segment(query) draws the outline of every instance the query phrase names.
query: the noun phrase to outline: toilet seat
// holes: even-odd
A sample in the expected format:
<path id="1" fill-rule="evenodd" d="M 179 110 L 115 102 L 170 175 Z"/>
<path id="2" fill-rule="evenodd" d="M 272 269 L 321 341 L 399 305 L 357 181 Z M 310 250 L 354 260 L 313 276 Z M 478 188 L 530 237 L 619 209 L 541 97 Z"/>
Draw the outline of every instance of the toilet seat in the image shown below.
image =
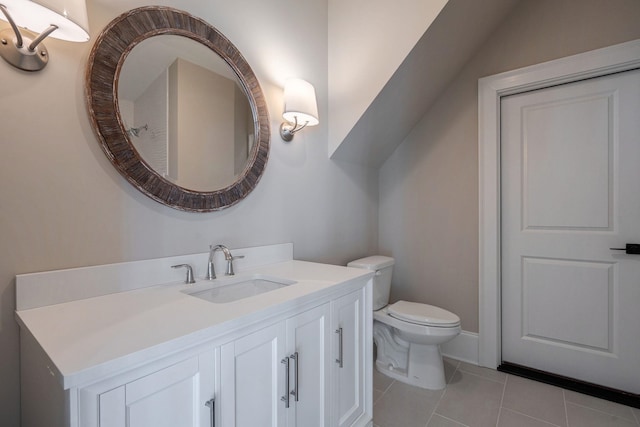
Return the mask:
<path id="1" fill-rule="evenodd" d="M 439 327 L 456 327 L 460 325 L 460 318 L 455 314 L 441 308 L 425 304 L 403 301 L 399 301 L 388 306 L 387 311 L 389 315 L 397 319 L 408 322 L 420 325 Z"/>

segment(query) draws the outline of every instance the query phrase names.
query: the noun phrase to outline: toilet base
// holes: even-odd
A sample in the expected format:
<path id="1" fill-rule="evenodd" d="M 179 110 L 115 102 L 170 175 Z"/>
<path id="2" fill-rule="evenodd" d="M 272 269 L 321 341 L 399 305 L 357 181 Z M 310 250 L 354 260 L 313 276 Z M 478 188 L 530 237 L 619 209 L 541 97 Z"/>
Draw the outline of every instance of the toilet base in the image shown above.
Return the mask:
<path id="1" fill-rule="evenodd" d="M 436 390 L 443 389 L 446 385 L 442 358 L 438 344 L 424 344 L 412 343 L 405 340 L 390 326 L 374 320 L 373 335 L 377 348 L 376 368 L 382 373 L 399 381 L 425 389 Z"/>
<path id="2" fill-rule="evenodd" d="M 431 345 L 409 344 L 408 359 L 408 364 L 407 369 L 396 367 L 380 359 L 376 360 L 376 369 L 383 374 L 404 383 L 430 390 L 439 390 L 445 388 L 446 384 L 444 372 L 444 367 L 440 350 L 438 345 Z"/>

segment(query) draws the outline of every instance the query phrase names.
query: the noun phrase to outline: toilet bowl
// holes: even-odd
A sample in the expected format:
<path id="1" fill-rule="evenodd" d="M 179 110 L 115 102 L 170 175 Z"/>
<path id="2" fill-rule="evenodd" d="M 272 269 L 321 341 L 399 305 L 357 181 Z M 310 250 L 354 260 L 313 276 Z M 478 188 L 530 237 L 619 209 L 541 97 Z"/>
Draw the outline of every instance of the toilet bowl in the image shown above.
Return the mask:
<path id="1" fill-rule="evenodd" d="M 400 301 L 373 312 L 374 321 L 373 330 L 374 339 L 377 347 L 376 368 L 384 374 L 400 381 L 423 388 L 435 390 L 444 388 L 446 384 L 444 373 L 444 367 L 440 350 L 440 345 L 451 340 L 460 333 L 460 320 L 456 315 L 440 308 L 425 304 L 411 303 L 404 301 Z M 416 319 L 407 315 L 404 309 L 407 304 L 415 305 L 412 309 L 418 309 L 426 313 L 430 313 L 428 319 Z"/>
<path id="2" fill-rule="evenodd" d="M 373 335 L 377 350 L 376 367 L 381 373 L 402 382 L 423 388 L 436 390 L 446 387 L 444 368 L 440 351 L 440 345 L 451 340 L 459 334 L 461 330 L 459 317 L 453 313 L 435 306 L 413 302 L 401 301 L 388 305 L 391 282 L 391 273 L 394 262 L 393 258 L 381 256 L 373 256 L 350 262 L 348 267 L 363 268 L 376 271 L 373 281 L 374 320 Z"/>

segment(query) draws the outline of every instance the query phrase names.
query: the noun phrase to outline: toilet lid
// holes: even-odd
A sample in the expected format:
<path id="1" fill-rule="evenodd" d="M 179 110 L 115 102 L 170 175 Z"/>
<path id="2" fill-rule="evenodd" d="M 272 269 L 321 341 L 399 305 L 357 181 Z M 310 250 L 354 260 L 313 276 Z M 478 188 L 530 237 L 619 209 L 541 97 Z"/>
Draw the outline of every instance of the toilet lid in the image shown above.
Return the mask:
<path id="1" fill-rule="evenodd" d="M 430 326 L 452 327 L 460 325 L 460 318 L 455 314 L 441 308 L 425 304 L 403 301 L 399 301 L 387 307 L 388 313 L 393 317 L 413 323 Z"/>

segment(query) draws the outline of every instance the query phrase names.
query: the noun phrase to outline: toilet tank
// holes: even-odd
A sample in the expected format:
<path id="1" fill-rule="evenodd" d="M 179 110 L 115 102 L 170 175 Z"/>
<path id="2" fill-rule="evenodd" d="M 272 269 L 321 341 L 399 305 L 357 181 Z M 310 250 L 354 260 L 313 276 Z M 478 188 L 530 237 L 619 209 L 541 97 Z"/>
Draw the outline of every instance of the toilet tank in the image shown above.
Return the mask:
<path id="1" fill-rule="evenodd" d="M 363 258 L 352 261 L 347 264 L 348 267 L 359 268 L 375 271 L 375 275 L 373 279 L 373 309 L 377 310 L 387 305 L 389 300 L 392 272 L 394 263 L 394 259 L 390 257 L 377 255 Z"/>

